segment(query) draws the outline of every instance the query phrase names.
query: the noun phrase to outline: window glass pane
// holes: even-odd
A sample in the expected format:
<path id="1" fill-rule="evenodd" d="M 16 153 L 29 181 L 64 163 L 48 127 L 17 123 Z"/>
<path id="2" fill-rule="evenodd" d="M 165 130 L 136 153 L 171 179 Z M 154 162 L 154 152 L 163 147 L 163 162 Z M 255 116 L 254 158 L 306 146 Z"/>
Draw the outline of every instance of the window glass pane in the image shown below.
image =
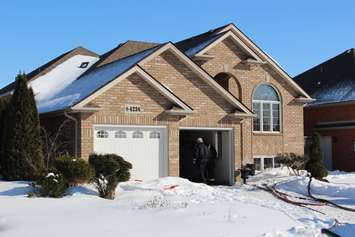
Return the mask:
<path id="1" fill-rule="evenodd" d="M 274 101 L 279 101 L 279 98 L 277 93 L 271 86 L 264 84 L 258 86 L 254 94 L 253 100 L 257 100 Z"/>
<path id="2" fill-rule="evenodd" d="M 263 108 L 262 112 L 263 124 L 263 131 L 271 131 L 271 112 L 270 108 L 271 104 L 267 103 L 263 103 L 262 110 Z"/>
<path id="3" fill-rule="evenodd" d="M 135 131 L 132 136 L 134 138 L 143 138 L 143 132 L 139 131 Z"/>
<path id="4" fill-rule="evenodd" d="M 256 131 L 261 131 L 260 116 L 261 118 L 261 104 L 257 102 L 255 103 L 253 103 L 253 112 L 254 112 L 256 116 L 253 120 L 253 130 Z"/>
<path id="5" fill-rule="evenodd" d="M 278 159 L 274 158 L 274 168 L 282 167 L 281 166 L 280 159 Z"/>
<path id="6" fill-rule="evenodd" d="M 256 170 L 260 171 L 261 169 L 261 159 L 259 158 L 254 158 L 254 160 L 255 170 Z"/>
<path id="7" fill-rule="evenodd" d="M 150 133 L 149 136 L 151 139 L 159 139 L 160 137 L 160 133 L 155 131 L 154 131 Z"/>
<path id="8" fill-rule="evenodd" d="M 280 131 L 280 104 L 272 104 L 272 108 L 273 122 L 273 131 Z"/>
<path id="9" fill-rule="evenodd" d="M 264 158 L 264 169 L 271 168 L 273 168 L 273 158 Z"/>
<path id="10" fill-rule="evenodd" d="M 121 131 L 117 131 L 115 134 L 115 138 L 126 138 L 127 137 L 126 132 L 119 130 Z"/>
<path id="11" fill-rule="evenodd" d="M 99 130 L 97 133 L 97 138 L 108 138 L 108 132 L 104 130 Z"/>

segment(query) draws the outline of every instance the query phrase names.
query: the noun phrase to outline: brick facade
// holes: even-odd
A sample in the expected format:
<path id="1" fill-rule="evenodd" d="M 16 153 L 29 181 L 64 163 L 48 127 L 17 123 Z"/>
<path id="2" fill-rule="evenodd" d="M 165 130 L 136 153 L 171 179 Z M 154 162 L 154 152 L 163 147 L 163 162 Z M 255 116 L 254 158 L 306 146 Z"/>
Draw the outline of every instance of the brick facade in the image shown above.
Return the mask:
<path id="1" fill-rule="evenodd" d="M 332 151 L 333 169 L 338 170 L 351 171 L 355 171 L 355 154 L 353 144 L 355 140 L 355 127 L 347 127 L 337 128 L 333 127 L 317 129 L 317 124 L 326 123 L 331 123 L 349 121 L 355 121 L 355 104 L 342 104 L 340 103 L 336 105 L 305 107 L 304 111 L 305 135 L 310 137 L 314 131 L 318 132 L 322 136 L 328 136 L 332 137 Z"/>
<path id="2" fill-rule="evenodd" d="M 297 94 L 286 82 L 264 65 L 245 65 L 240 62 L 246 57 L 243 51 L 232 42 L 227 39 L 211 49 L 208 54 L 214 55 L 214 58 L 205 63 L 199 63 L 210 75 L 214 76 L 220 73 L 227 73 L 232 77 L 229 81 L 230 91 L 251 110 L 252 106 L 252 95 L 255 87 L 264 82 L 272 84 L 278 91 L 282 99 L 282 132 L 275 134 L 255 134 L 252 130 L 252 118 L 240 120 L 227 114 L 234 110 L 233 106 L 217 93 L 215 89 L 207 84 L 181 60 L 170 51 L 166 51 L 142 66 L 144 70 L 169 89 L 186 103 L 193 108 L 194 113 L 186 116 L 178 116 L 167 115 L 163 112 L 173 104 L 136 74 L 123 80 L 89 103 L 102 108 L 101 112 L 81 114 L 80 120 L 80 156 L 85 159 L 93 152 L 93 124 L 140 125 L 167 125 L 168 135 L 169 175 L 179 176 L 179 127 L 193 127 L 232 128 L 234 132 L 235 168 L 240 168 L 242 163 L 253 162 L 253 157 L 259 155 L 273 155 L 284 152 L 294 152 L 303 155 L 303 105 L 295 103 L 294 99 Z M 144 111 L 139 114 L 130 114 L 124 113 L 124 104 L 140 104 Z"/>
<path id="3" fill-rule="evenodd" d="M 265 133 L 253 133 L 252 128 L 252 119 L 247 119 L 242 122 L 242 155 L 243 163 L 252 162 L 253 157 L 263 155 L 274 155 L 285 152 L 292 152 L 303 155 L 304 151 L 303 124 L 303 105 L 293 101 L 298 94 L 286 83 L 287 82 L 265 65 L 248 65 L 241 63 L 246 57 L 245 53 L 239 48 L 231 40 L 227 38 L 206 53 L 215 57 L 204 64 L 200 65 L 213 76 L 217 75 L 224 72 L 231 76 L 229 83 L 230 92 L 235 94 L 249 109 L 252 109 L 252 98 L 254 89 L 262 83 L 269 83 L 277 90 L 281 98 L 282 108 L 281 115 L 282 125 L 281 132 L 277 134 Z"/>

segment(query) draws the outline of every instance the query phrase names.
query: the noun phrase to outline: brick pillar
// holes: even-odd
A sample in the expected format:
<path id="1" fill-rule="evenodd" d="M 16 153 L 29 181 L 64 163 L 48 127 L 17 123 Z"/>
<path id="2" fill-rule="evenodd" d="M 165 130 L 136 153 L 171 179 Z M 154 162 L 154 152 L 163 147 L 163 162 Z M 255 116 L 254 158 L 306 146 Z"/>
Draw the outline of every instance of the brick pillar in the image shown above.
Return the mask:
<path id="1" fill-rule="evenodd" d="M 174 125 L 169 125 L 168 130 L 169 138 L 168 145 L 169 153 L 168 151 L 168 155 L 169 165 L 168 163 L 169 168 L 168 175 L 171 176 L 179 176 L 179 130 L 178 126 Z"/>

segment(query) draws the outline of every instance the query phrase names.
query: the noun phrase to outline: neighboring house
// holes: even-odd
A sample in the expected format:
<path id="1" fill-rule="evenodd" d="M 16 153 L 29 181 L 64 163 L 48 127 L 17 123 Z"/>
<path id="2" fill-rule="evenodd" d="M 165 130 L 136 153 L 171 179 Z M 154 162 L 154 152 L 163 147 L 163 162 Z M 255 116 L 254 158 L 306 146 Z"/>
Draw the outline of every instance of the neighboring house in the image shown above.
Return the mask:
<path id="1" fill-rule="evenodd" d="M 334 170 L 355 171 L 355 49 L 349 49 L 343 53 L 327 61 L 320 64 L 297 76 L 294 79 L 300 86 L 316 100 L 306 106 L 304 110 L 305 124 L 305 135 L 310 136 L 314 132 L 319 132 L 321 135 L 321 147 L 325 164 L 329 170 Z"/>
<path id="2" fill-rule="evenodd" d="M 132 41 L 127 41 L 101 56 L 82 48 L 77 48 L 64 54 L 29 74 L 29 84 L 35 92 L 42 123 L 51 133 L 55 132 L 66 119 L 72 120 L 62 129 L 66 134 L 66 150 L 72 154 L 85 159 L 92 153 L 116 153 L 133 163 L 132 178 L 137 179 L 150 179 L 168 175 L 174 176 L 191 177 L 191 148 L 197 137 L 203 137 L 209 143 L 214 145 L 218 153 L 216 180 L 222 184 L 234 184 L 235 171 L 243 164 L 256 162 L 259 169 L 275 166 L 273 156 L 285 152 L 294 152 L 303 155 L 304 147 L 303 124 L 303 105 L 311 100 L 310 96 L 299 87 L 274 60 L 259 48 L 237 28 L 232 23 L 221 27 L 176 43 L 171 42 L 160 44 Z M 4 95 L 11 93 L 14 85 L 11 84 L 0 91 Z"/>

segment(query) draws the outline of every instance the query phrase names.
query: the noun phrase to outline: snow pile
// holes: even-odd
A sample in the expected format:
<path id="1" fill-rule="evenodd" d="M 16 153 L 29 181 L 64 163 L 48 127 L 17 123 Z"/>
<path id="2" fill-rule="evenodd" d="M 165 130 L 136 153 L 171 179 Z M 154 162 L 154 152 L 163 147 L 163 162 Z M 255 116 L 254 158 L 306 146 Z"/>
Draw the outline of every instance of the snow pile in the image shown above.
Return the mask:
<path id="1" fill-rule="evenodd" d="M 6 182 L 0 181 L 0 236 L 17 237 L 29 234 L 36 237 L 47 236 L 49 232 L 53 236 L 112 236 L 129 235 L 135 237 L 144 235 L 162 237 L 168 235 L 173 237 L 188 236 L 203 236 L 208 237 L 227 236 L 306 237 L 321 236 L 320 229 L 331 227 L 334 223 L 334 217 L 320 214 L 304 208 L 288 204 L 275 198 L 271 194 L 252 186 L 237 185 L 229 187 L 225 186 L 208 186 L 204 184 L 193 183 L 185 179 L 173 177 L 167 177 L 146 182 L 133 181 L 121 183 L 117 189 L 116 199 L 112 201 L 99 198 L 92 185 L 83 185 L 71 188 L 66 197 L 60 199 L 42 198 L 29 198 L 25 197 L 30 189 L 27 182 Z M 282 181 L 277 187 L 287 192 L 292 192 L 303 196 L 305 192 L 304 187 L 307 178 L 290 176 L 287 169 L 273 169 L 252 178 L 256 182 L 267 182 L 271 184 Z M 315 192 L 330 194 L 334 192 L 342 197 L 352 194 L 351 188 L 346 189 L 336 192 L 334 183 L 323 185 L 314 181 Z"/>
<path id="2" fill-rule="evenodd" d="M 323 182 L 313 179 L 311 186 L 311 192 L 314 196 L 331 201 L 345 207 L 355 208 L 355 173 L 350 173 L 338 171 L 329 172 L 329 174 L 326 178 L 330 183 Z M 352 237 L 355 232 L 355 213 L 341 209 L 326 205 L 322 205 L 320 206 L 310 206 L 316 211 L 318 211 L 317 218 L 310 220 L 309 217 L 304 217 L 302 222 L 306 223 L 307 221 L 311 229 L 328 228 L 335 224 L 335 219 L 341 223 L 341 225 L 335 225 L 331 230 L 343 237 Z M 295 197 L 308 198 L 308 192 L 307 187 L 309 179 L 307 176 L 287 176 L 285 172 L 279 169 L 275 169 L 255 176 L 251 179 L 256 185 L 265 184 L 269 186 L 274 186 L 277 190 Z M 311 227 L 312 225 L 318 223 L 318 226 Z M 325 221 L 323 227 L 321 222 L 321 220 Z M 329 222 L 333 219 L 333 223 Z M 288 233 L 292 232 L 290 229 Z M 293 206 L 297 209 L 297 206 Z"/>
<path id="3" fill-rule="evenodd" d="M 342 171 L 332 171 L 328 173 L 327 180 L 331 182 L 329 183 L 347 184 L 354 184 L 355 186 L 355 172 L 353 173 L 346 172 Z"/>
<path id="4" fill-rule="evenodd" d="M 346 205 L 355 206 L 355 183 L 351 184 L 328 183 L 319 181 L 313 178 L 311 185 L 311 193 L 317 196 L 334 202 L 340 205 Z M 300 194 L 304 196 L 308 196 L 307 186 L 309 181 L 309 177 L 295 177 L 295 178 L 286 182 L 281 183 L 276 186 L 277 189 L 293 194 Z"/>
<path id="5" fill-rule="evenodd" d="M 27 197 L 27 194 L 32 191 L 32 187 L 30 186 L 30 182 L 22 181 L 7 181 L 9 182 L 4 181 L 0 181 L 0 198 L 3 197 L 12 197 L 10 198 L 17 197 Z M 1 216 L 1 208 L 0 210 L 0 218 Z M 0 203 L 1 205 L 1 201 Z"/>
<path id="6" fill-rule="evenodd" d="M 130 204 L 138 208 L 185 208 L 191 203 L 200 203 L 209 200 L 214 200 L 217 193 L 216 189 L 204 184 L 200 184 L 191 182 L 186 179 L 170 177 L 163 178 L 145 182 L 127 182 L 120 185 L 118 192 L 122 199 L 120 200 L 131 200 Z M 131 198 L 133 194 L 134 198 Z"/>

